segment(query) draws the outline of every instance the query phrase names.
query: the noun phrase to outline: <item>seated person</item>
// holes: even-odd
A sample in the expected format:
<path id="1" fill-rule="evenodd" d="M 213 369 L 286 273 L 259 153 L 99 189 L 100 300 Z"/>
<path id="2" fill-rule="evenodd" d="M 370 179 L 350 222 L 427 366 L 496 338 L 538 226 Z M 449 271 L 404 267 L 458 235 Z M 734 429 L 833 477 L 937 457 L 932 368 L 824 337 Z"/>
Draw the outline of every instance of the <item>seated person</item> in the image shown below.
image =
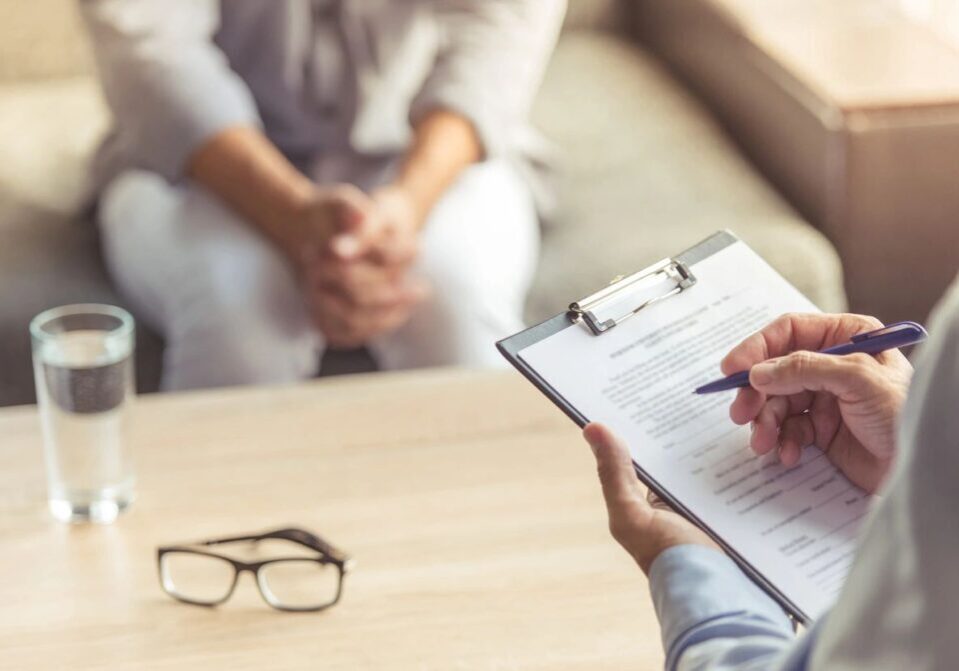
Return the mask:
<path id="1" fill-rule="evenodd" d="M 500 364 L 492 342 L 521 328 L 521 311 L 537 258 L 538 224 L 531 180 L 534 143 L 526 123 L 528 110 L 558 33 L 565 8 L 564 0 L 197 0 L 175 4 L 161 0 L 86 0 L 80 2 L 115 125 L 94 166 L 100 193 L 98 217 L 106 262 L 113 277 L 138 314 L 163 334 L 166 344 L 162 386 L 167 389 L 290 381 L 315 375 L 323 349 L 368 346 L 383 367 Z"/>
<path id="2" fill-rule="evenodd" d="M 729 414 L 737 424 L 752 423 L 751 447 L 760 455 L 775 451 L 785 465 L 797 462 L 801 447 L 815 443 L 854 484 L 880 495 L 862 536 L 853 567 L 834 609 L 797 640 L 783 610 L 740 571 L 704 533 L 654 499 L 648 501 L 634 472 L 627 448 L 603 426 L 592 423 L 583 431 L 596 456 L 613 535 L 648 576 L 666 650 L 668 670 L 793 670 L 816 669 L 923 670 L 959 668 L 953 611 L 959 599 L 959 515 L 959 411 L 959 281 L 933 320 L 930 340 L 920 352 L 918 370 L 910 385 L 912 367 L 897 349 L 873 356 L 862 354 L 839 357 L 814 353 L 879 325 L 876 320 L 854 315 L 791 315 L 780 318 L 736 347 L 723 362 L 724 374 L 750 368 L 750 387 L 740 390 Z"/>

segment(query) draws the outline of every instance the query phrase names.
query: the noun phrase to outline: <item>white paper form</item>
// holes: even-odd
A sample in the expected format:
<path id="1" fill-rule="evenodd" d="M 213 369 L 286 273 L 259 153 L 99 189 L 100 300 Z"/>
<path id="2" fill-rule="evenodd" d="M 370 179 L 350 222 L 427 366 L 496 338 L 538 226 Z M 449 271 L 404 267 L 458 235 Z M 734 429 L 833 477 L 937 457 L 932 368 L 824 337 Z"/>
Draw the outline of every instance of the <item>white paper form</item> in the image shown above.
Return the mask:
<path id="1" fill-rule="evenodd" d="M 519 356 L 587 419 L 607 424 L 626 441 L 637 464 L 812 620 L 818 618 L 834 601 L 852 562 L 858 529 L 869 507 L 869 497 L 836 470 L 817 447 L 806 447 L 798 464 L 786 469 L 772 454 L 759 458 L 748 448 L 749 428 L 734 425 L 727 414 L 734 392 L 697 396 L 692 393 L 696 387 L 721 376 L 718 363 L 734 345 L 784 312 L 818 310 L 746 245 L 739 241 L 690 267 L 698 282 L 692 288 L 649 307 L 599 337 L 579 323 L 520 351 Z"/>

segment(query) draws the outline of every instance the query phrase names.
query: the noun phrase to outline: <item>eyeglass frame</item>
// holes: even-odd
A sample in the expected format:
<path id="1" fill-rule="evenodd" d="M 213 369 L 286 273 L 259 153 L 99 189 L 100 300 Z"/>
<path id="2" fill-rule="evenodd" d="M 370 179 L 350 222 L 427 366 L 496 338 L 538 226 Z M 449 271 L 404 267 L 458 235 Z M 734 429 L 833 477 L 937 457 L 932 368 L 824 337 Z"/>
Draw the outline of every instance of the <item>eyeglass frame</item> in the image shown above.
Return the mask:
<path id="1" fill-rule="evenodd" d="M 344 578 L 355 566 L 354 560 L 315 534 L 301 528 L 290 527 L 278 529 L 259 534 L 219 538 L 190 543 L 157 547 L 157 560 L 158 574 L 163 591 L 176 600 L 192 605 L 213 608 L 225 603 L 233 595 L 241 573 L 248 572 L 253 574 L 259 593 L 268 606 L 280 611 L 291 612 L 317 612 L 330 608 L 338 603 L 342 595 Z M 323 605 L 301 607 L 280 605 L 271 601 L 264 591 L 259 572 L 262 567 L 272 564 L 290 561 L 312 561 L 326 565 L 332 565 L 338 570 L 338 580 L 336 593 L 332 601 Z M 221 599 L 214 601 L 200 601 L 187 598 L 170 589 L 164 580 L 163 559 L 166 554 L 181 553 L 212 557 L 230 563 L 234 570 L 233 579 L 229 589 Z M 257 542 L 270 539 L 287 540 L 317 552 L 317 557 L 294 556 L 276 557 L 254 562 L 244 562 L 222 554 L 198 548 L 246 541 Z"/>

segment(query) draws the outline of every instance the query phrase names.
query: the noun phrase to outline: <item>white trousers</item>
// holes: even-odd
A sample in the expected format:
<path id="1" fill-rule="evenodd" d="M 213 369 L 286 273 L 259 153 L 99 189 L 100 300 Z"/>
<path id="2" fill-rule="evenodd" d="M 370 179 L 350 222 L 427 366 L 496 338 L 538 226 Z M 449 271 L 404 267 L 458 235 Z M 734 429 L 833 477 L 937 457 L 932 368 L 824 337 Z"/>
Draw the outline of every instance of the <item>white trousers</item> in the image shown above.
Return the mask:
<path id="1" fill-rule="evenodd" d="M 153 173 L 131 170 L 110 183 L 101 200 L 99 221 L 106 262 L 116 283 L 138 313 L 166 339 L 162 387 L 171 390 L 245 384 L 288 382 L 315 376 L 324 347 L 323 337 L 310 322 L 299 286 L 285 257 L 248 223 L 199 186 L 189 185 L 173 187 Z M 408 324 L 368 345 L 381 367 L 391 369 L 446 365 L 485 366 L 503 365 L 493 342 L 522 328 L 522 309 L 538 256 L 539 230 L 534 204 L 527 186 L 507 163 L 491 162 L 469 167 L 436 205 L 422 234 L 416 271 L 426 277 L 434 287 L 431 298 L 417 308 Z"/>

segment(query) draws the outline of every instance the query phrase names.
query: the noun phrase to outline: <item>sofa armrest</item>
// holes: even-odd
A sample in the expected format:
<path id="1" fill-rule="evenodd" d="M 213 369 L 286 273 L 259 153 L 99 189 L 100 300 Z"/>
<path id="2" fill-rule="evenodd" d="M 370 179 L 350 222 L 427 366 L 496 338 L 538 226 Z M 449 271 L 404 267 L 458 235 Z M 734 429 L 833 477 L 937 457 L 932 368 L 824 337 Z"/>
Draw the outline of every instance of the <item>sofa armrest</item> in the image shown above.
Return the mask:
<path id="1" fill-rule="evenodd" d="M 954 276 L 959 265 L 959 193 L 953 183 L 959 161 L 959 52 L 927 27 L 917 24 L 878 0 L 630 0 L 631 29 L 697 91 L 757 165 L 797 209 L 824 231 L 837 247 L 844 262 L 847 292 L 853 310 L 875 314 L 886 320 L 924 317 Z"/>

